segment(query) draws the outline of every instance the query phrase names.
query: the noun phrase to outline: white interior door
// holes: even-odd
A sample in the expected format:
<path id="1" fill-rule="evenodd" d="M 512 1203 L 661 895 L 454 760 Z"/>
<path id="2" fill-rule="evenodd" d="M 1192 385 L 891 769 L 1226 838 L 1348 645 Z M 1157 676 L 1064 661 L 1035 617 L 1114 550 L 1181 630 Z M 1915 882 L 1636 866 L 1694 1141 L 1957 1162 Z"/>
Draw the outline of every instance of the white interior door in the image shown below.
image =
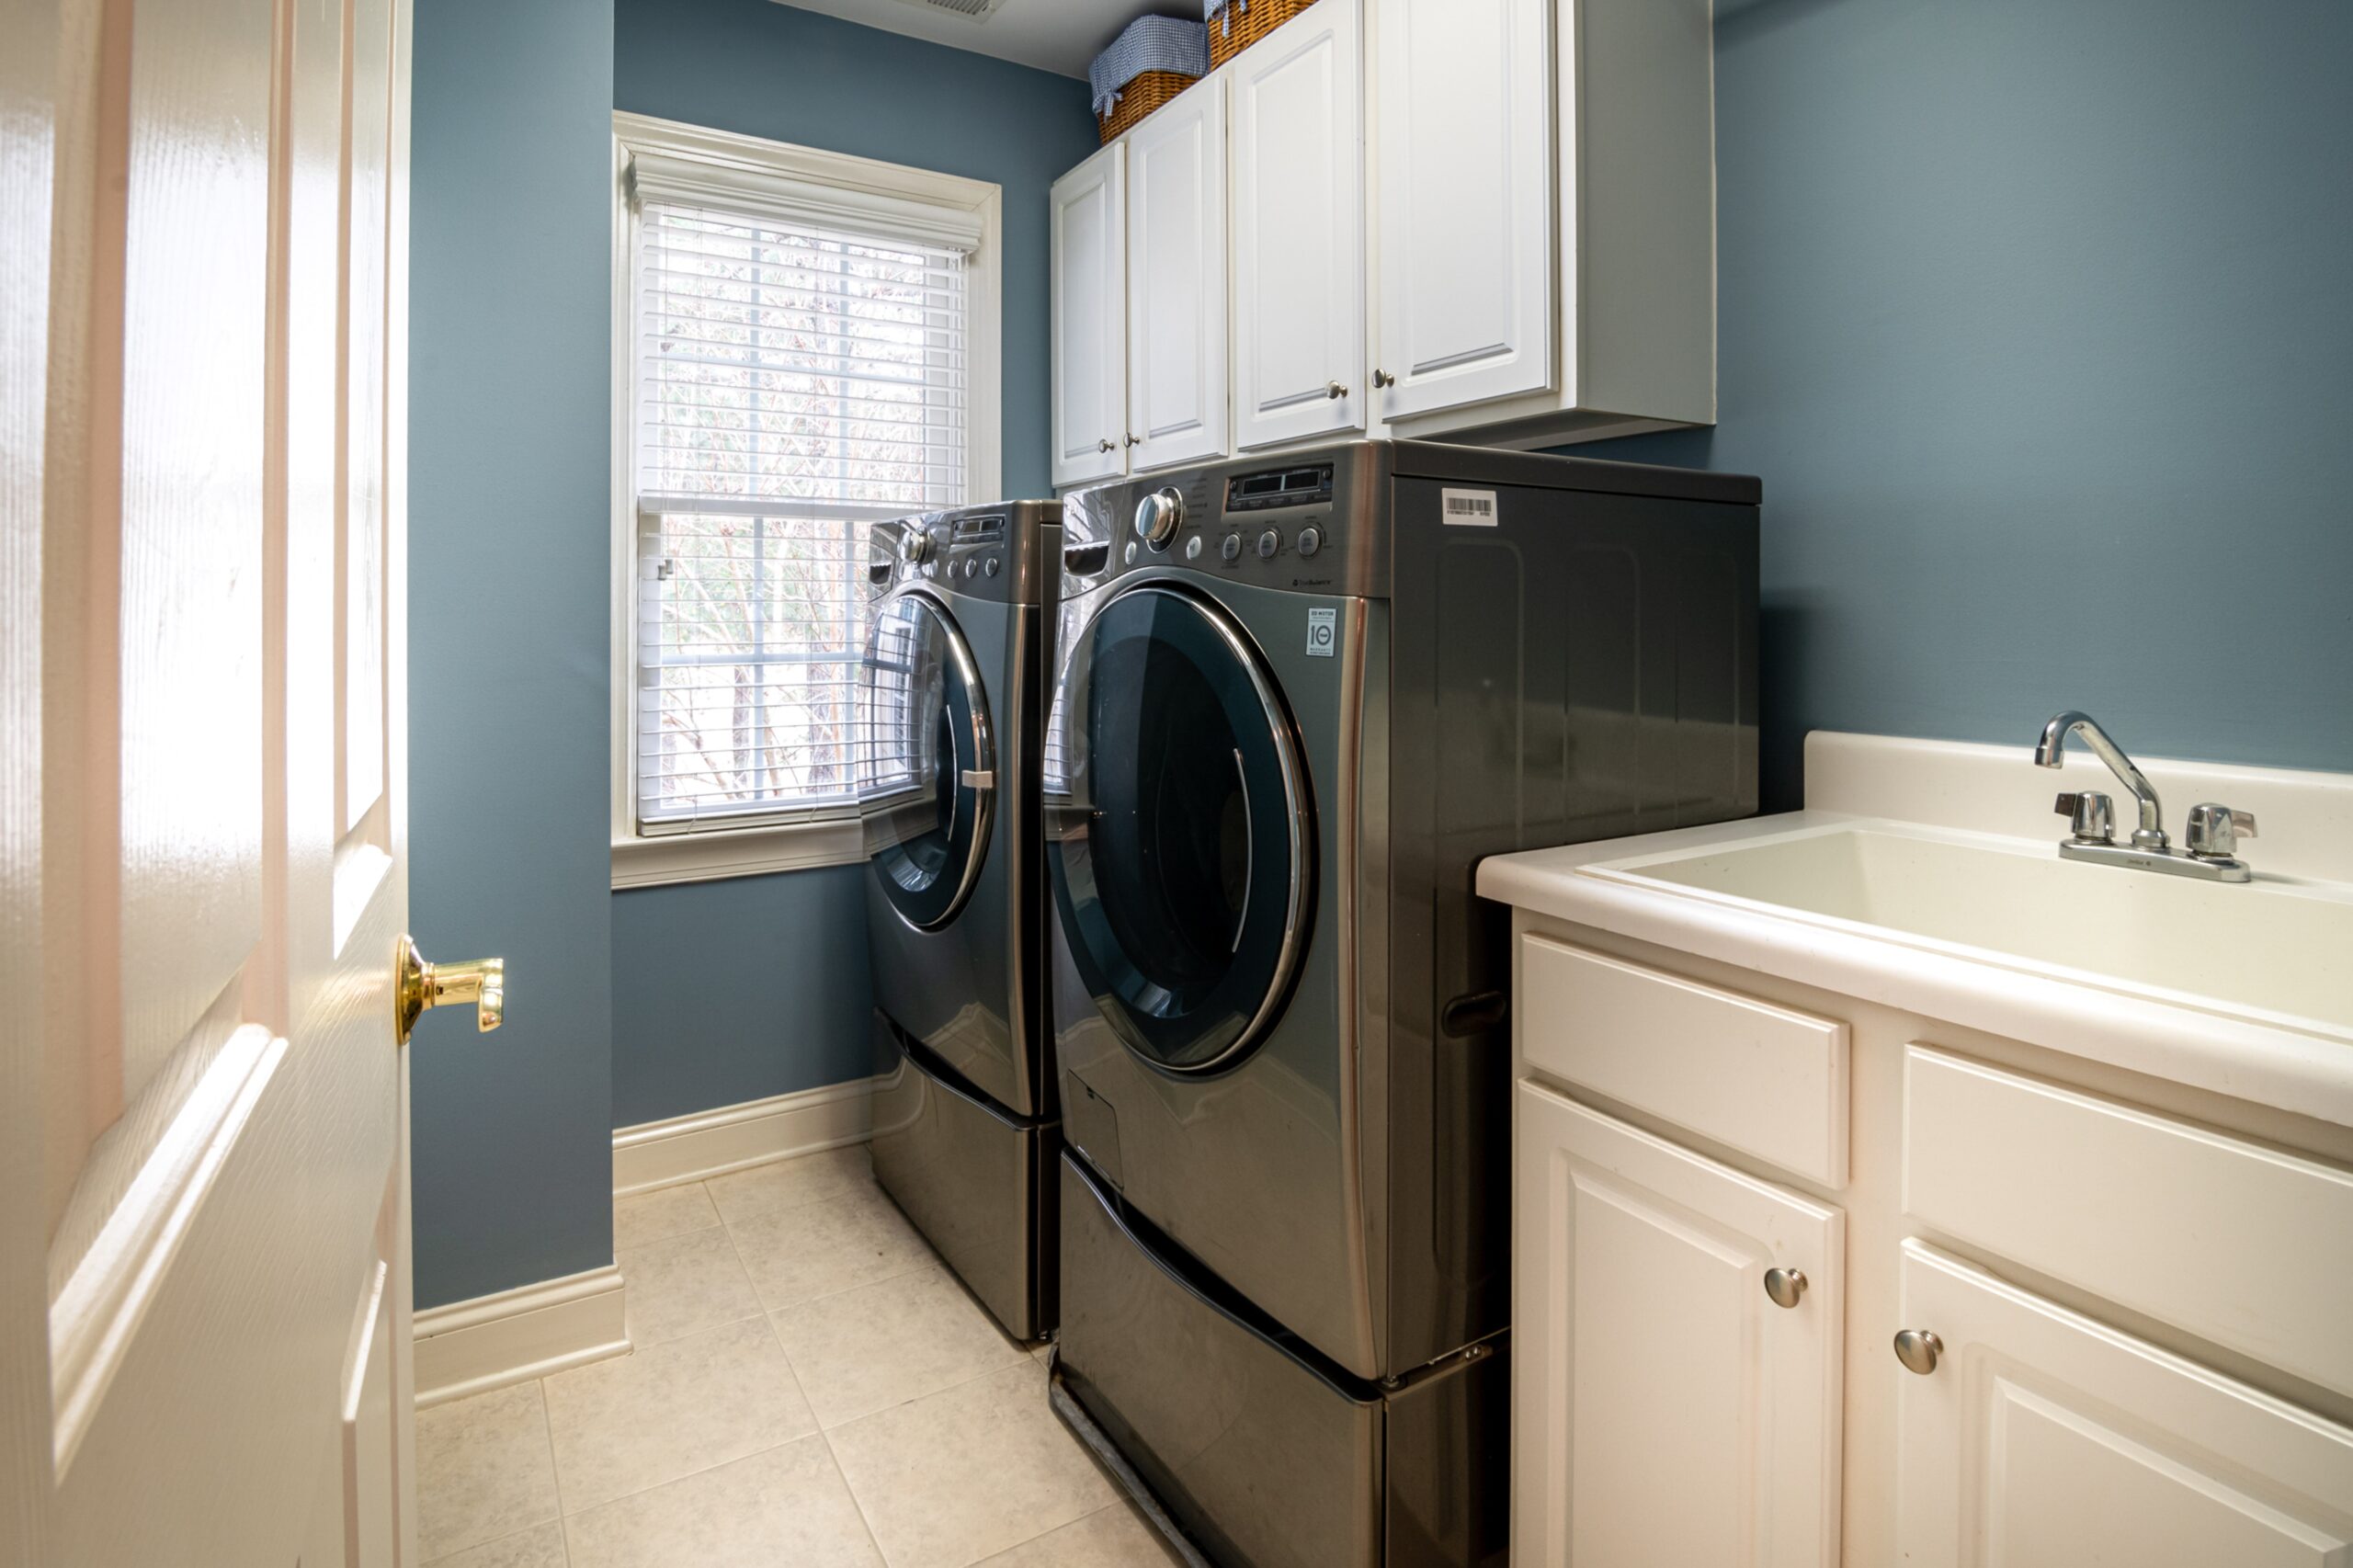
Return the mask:
<path id="1" fill-rule="evenodd" d="M 1236 446 L 1245 449 L 1365 427 L 1361 32 L 1358 0 L 1320 0 L 1238 56 L 1231 68 L 1233 262 L 1233 401 Z"/>
<path id="2" fill-rule="evenodd" d="M 46 1538 L 39 1561 L 77 1564 L 386 1565 L 411 1560 L 405 1072 L 392 1028 L 392 955 L 406 917 L 404 653 L 407 0 L 210 0 L 70 6 L 39 1 L 6 11 L 8 167 L 47 166 L 54 179 L 0 209 L 0 253 L 46 266 L 37 322 L 10 278 L 8 341 L 40 334 L 36 445 L 9 450 L 11 540 L 35 530 L 38 592 L 12 581 L 12 632 L 39 653 L 5 670 L 6 749 L 40 766 L 8 773 L 6 924 L 42 974 L 36 1033 L 6 1035 L 5 1135 L 28 1179 L 8 1187 L 7 1280 L 40 1282 L 0 1300 L 8 1427 L 35 1440 L 4 1479 L 6 1508 Z M 39 504 L 26 510 L 17 460 L 31 459 Z M 9 362 L 10 418 L 27 384 Z"/>
<path id="3" fill-rule="evenodd" d="M 1050 199 L 1050 300 L 1051 372 L 1052 483 L 1060 487 L 1124 473 L 1127 455 L 1124 370 L 1126 282 L 1124 204 L 1127 144 L 1122 140 L 1104 148 L 1053 184 Z"/>
<path id="4" fill-rule="evenodd" d="M 1130 467 L 1140 470 L 1224 455 L 1228 437 L 1226 182 L 1226 77 L 1220 74 L 1197 84 L 1130 131 L 1127 143 L 1128 421 L 1133 441 Z"/>
<path id="5" fill-rule="evenodd" d="M 1373 0 L 1380 75 L 1371 119 L 1378 141 L 1380 321 L 1376 364 L 1394 382 L 1382 393 L 1381 415 L 1392 419 L 1548 388 L 1552 384 L 1552 133 L 1550 0 Z"/>
<path id="6" fill-rule="evenodd" d="M 2353 1432 L 2016 1288 L 1912 1240 L 1901 1261 L 1904 1324 L 1937 1335 L 1942 1350 L 1931 1372 L 1914 1376 L 1888 1359 L 1889 1375 L 1900 1379 L 1898 1506 L 1902 1562 L 1923 1568 L 2075 1568 L 2106 1562 L 2148 1568 L 2331 1568 L 2353 1562 Z"/>
<path id="7" fill-rule="evenodd" d="M 1841 1460 L 1844 1215 L 1806 1197 L 1735 1171 L 1532 1084 L 1519 1085 L 1515 1106 L 1513 1560 L 1524 1568 L 1669 1568 L 1736 1563 L 1764 1568 L 1836 1568 Z M 1793 1269 L 1804 1281 L 1785 1307 L 1768 1292 L 1767 1272 Z"/>

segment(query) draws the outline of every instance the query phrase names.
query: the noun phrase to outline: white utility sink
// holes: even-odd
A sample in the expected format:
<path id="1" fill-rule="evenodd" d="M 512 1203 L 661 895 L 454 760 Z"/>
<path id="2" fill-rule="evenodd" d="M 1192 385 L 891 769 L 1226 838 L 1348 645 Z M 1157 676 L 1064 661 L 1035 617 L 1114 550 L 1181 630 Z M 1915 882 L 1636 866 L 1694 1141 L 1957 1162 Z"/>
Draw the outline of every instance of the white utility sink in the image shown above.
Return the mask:
<path id="1" fill-rule="evenodd" d="M 1863 821 L 1812 827 L 1732 843 L 1592 862 L 1576 869 L 1584 876 L 1695 895 L 2017 969 L 2234 1015 L 2258 1015 L 2277 1025 L 2353 1041 L 2353 898 L 2342 885 L 2260 877 L 2250 884 L 2228 885 L 2060 859 L 2055 845 L 1893 822 Z"/>

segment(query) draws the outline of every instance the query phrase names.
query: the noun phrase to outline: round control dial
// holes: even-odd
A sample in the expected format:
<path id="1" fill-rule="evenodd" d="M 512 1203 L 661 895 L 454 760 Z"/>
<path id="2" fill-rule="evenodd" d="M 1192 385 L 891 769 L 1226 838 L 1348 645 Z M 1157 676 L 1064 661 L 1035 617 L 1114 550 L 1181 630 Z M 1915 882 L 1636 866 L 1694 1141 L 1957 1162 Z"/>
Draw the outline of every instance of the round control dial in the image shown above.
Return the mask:
<path id="1" fill-rule="evenodd" d="M 1263 559 L 1272 559 L 1280 550 L 1282 540 L 1279 531 L 1271 528 L 1263 531 L 1256 541 L 1256 552 Z"/>
<path id="2" fill-rule="evenodd" d="M 1173 487 L 1165 487 L 1144 496 L 1137 505 L 1134 516 L 1134 532 L 1154 551 L 1165 551 L 1181 528 L 1185 511 L 1184 501 L 1179 492 Z"/>
<path id="3" fill-rule="evenodd" d="M 907 563 L 920 565 L 930 560 L 934 552 L 934 540 L 927 529 L 913 529 L 903 535 L 902 554 Z"/>

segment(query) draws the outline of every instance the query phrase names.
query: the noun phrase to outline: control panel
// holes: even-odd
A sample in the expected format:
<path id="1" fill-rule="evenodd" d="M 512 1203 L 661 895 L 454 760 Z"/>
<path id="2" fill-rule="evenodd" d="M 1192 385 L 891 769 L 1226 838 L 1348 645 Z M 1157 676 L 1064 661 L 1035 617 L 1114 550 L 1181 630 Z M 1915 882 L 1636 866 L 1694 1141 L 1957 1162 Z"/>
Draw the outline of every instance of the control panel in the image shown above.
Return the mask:
<path id="1" fill-rule="evenodd" d="M 1124 571 L 1179 567 L 1220 577 L 1300 591 L 1331 590 L 1344 576 L 1335 462 L 1296 460 L 1256 467 L 1176 472 L 1164 479 L 1150 476 L 1078 493 L 1065 500 L 1064 594 L 1084 593 Z"/>
<path id="2" fill-rule="evenodd" d="M 1025 572 L 1033 576 L 1039 571 L 1037 530 L 1059 521 L 1059 506 L 1040 503 L 937 513 L 875 524 L 870 531 L 866 573 L 870 595 L 879 595 L 895 585 L 923 582 L 964 596 L 1004 601 L 1038 589 L 1021 586 Z"/>

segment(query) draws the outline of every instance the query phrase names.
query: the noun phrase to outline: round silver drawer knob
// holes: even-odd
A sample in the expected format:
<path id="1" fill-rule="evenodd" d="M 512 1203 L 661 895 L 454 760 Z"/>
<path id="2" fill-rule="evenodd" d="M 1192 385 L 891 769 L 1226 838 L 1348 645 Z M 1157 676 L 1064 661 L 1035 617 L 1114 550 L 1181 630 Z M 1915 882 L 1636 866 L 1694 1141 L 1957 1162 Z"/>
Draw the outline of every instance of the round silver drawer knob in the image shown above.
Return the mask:
<path id="1" fill-rule="evenodd" d="M 1897 1332 L 1893 1339 L 1893 1348 L 1898 1360 L 1910 1371 L 1925 1376 L 1935 1372 L 1943 1350 L 1941 1339 L 1934 1332 L 1908 1329 Z"/>
<path id="2" fill-rule="evenodd" d="M 1765 1271 L 1764 1285 L 1768 1297 L 1778 1307 L 1792 1309 L 1799 1305 L 1808 1283 L 1806 1277 L 1801 1270 L 1778 1267 Z"/>

